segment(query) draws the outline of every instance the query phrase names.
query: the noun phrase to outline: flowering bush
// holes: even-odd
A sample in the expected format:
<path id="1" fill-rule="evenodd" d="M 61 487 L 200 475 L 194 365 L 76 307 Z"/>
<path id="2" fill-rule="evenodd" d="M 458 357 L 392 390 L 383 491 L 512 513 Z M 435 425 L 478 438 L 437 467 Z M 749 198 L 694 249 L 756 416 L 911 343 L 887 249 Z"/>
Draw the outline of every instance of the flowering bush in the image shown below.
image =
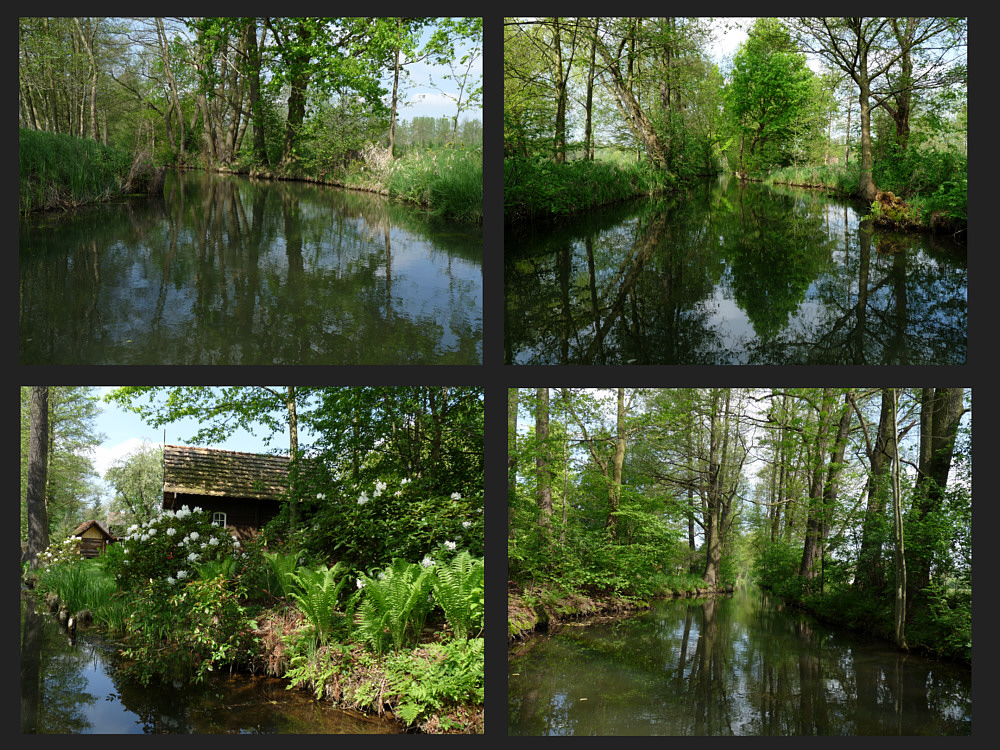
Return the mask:
<path id="1" fill-rule="evenodd" d="M 224 528 L 211 525 L 211 515 L 199 508 L 191 510 L 186 505 L 177 511 L 167 511 L 162 515 L 148 522 L 131 526 L 121 544 L 123 552 L 108 559 L 108 564 L 118 583 L 124 587 L 136 587 L 152 580 L 164 580 L 170 584 L 182 583 L 197 576 L 196 571 L 199 564 L 224 560 L 240 553 L 240 544 Z"/>
<path id="2" fill-rule="evenodd" d="M 73 536 L 69 536 L 59 542 L 51 543 L 38 557 L 39 565 L 44 568 L 48 568 L 55 565 L 68 564 L 72 564 L 80 561 L 80 538 Z"/>

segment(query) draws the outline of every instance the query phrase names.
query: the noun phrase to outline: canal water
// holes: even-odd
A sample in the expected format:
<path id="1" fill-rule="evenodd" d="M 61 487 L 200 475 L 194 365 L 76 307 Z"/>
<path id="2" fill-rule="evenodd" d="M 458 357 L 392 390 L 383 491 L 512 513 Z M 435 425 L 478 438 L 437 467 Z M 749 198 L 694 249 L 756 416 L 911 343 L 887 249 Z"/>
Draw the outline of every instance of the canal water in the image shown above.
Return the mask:
<path id="1" fill-rule="evenodd" d="M 424 211 L 372 194 L 298 182 L 259 180 L 189 171 L 169 173 L 163 196 L 134 198 L 64 213 L 48 213 L 21 220 L 19 230 L 19 339 L 21 364 L 224 364 L 480 364 L 482 359 L 482 227 L 435 219 Z"/>
<path id="2" fill-rule="evenodd" d="M 884 642 L 823 625 L 801 612 L 784 609 L 779 601 L 751 587 L 731 596 L 660 601 L 640 616 L 577 626 L 562 626 L 551 635 L 532 636 L 524 644 L 512 646 L 508 663 L 508 730 L 510 735 L 673 735 L 677 736 L 898 735 L 971 735 L 971 669 L 897 651 Z"/>
<path id="3" fill-rule="evenodd" d="M 342 711 L 312 699 L 310 692 L 296 689 L 286 690 L 286 680 L 242 674 L 213 674 L 200 684 L 174 682 L 154 683 L 147 687 L 121 680 L 114 668 L 114 648 L 93 631 L 77 633 L 73 643 L 51 614 L 37 614 L 31 601 L 22 595 L 21 668 L 21 692 L 20 709 L 22 733 L 175 734 L 204 733 L 253 734 L 387 734 L 400 732 L 398 725 L 354 712 Z"/>
<path id="4" fill-rule="evenodd" d="M 812 190 L 739 182 L 726 176 L 709 180 L 683 197 L 630 202 L 551 224 L 508 227 L 505 236 L 505 360 L 507 364 L 814 364 L 867 365 L 965 364 L 967 344 L 967 273 L 965 248 L 949 236 L 892 233 L 872 228 L 862 205 Z"/>

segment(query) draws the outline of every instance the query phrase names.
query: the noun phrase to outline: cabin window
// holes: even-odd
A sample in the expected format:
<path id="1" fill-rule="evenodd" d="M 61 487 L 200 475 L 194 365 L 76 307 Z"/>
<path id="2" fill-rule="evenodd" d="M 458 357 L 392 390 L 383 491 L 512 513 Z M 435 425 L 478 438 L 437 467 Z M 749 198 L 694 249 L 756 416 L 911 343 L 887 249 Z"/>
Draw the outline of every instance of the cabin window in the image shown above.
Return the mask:
<path id="1" fill-rule="evenodd" d="M 226 526 L 226 512 L 214 512 L 213 517 L 212 524 L 217 526 L 224 527 Z"/>

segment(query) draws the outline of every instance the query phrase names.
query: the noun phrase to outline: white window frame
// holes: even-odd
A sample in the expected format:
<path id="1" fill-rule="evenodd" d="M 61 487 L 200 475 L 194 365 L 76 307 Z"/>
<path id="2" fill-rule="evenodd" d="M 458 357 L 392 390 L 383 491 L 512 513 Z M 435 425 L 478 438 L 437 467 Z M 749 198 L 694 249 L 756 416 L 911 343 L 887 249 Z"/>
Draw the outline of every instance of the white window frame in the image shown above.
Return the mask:
<path id="1" fill-rule="evenodd" d="M 227 514 L 224 512 L 213 512 L 213 516 L 212 525 L 219 526 L 223 528 L 226 528 Z"/>

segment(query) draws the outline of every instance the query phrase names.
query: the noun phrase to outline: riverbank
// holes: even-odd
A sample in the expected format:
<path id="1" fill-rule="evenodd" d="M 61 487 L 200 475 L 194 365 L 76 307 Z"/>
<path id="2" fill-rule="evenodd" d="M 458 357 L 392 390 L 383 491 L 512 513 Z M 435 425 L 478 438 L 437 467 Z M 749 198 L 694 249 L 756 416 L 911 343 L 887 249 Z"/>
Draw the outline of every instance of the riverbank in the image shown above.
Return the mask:
<path id="1" fill-rule="evenodd" d="M 908 648 L 899 649 L 894 640 L 891 612 L 878 606 L 871 601 L 849 592 L 839 592 L 825 596 L 816 594 L 798 598 L 783 596 L 761 585 L 762 590 L 780 599 L 785 605 L 802 611 L 822 622 L 854 632 L 861 633 L 881 639 L 888 645 L 903 652 L 918 654 L 971 666 L 971 639 L 966 646 L 964 628 L 957 626 L 954 632 L 949 634 L 939 633 L 940 640 L 936 646 L 927 641 L 928 634 L 918 621 L 914 638 L 908 638 Z M 960 640 L 953 642 L 952 637 Z"/>
<path id="2" fill-rule="evenodd" d="M 545 630 L 551 625 L 580 619 L 604 616 L 624 616 L 647 609 L 658 599 L 694 597 L 732 593 L 735 587 L 731 585 L 716 587 L 691 585 L 661 590 L 653 597 L 641 598 L 618 595 L 591 595 L 574 591 L 559 591 L 537 586 L 522 588 L 512 583 L 508 583 L 508 618 L 507 633 L 508 641 L 523 639 L 536 630 Z"/>
<path id="3" fill-rule="evenodd" d="M 19 215 L 48 210 L 67 210 L 92 203 L 104 202 L 133 194 L 155 195 L 163 191 L 165 168 L 154 166 L 147 153 L 129 154 L 113 147 L 105 146 L 93 140 L 58 134 L 19 128 Z"/>
<path id="4" fill-rule="evenodd" d="M 877 226 L 902 231 L 927 232 L 937 234 L 953 234 L 960 242 L 965 242 L 967 227 L 967 183 L 963 165 L 961 171 L 948 171 L 937 176 L 943 181 L 927 183 L 926 177 L 919 179 L 915 176 L 906 183 L 885 174 L 875 181 L 884 187 L 879 190 L 874 201 L 868 204 L 869 212 L 866 218 Z M 734 172 L 736 177 L 748 181 L 826 191 L 829 195 L 846 198 L 854 197 L 860 174 L 857 167 L 814 166 L 810 167 L 788 167 L 771 172 L 761 178 Z"/>
<path id="5" fill-rule="evenodd" d="M 461 222 L 482 223 L 482 147 L 474 149 L 456 148 L 433 148 L 410 150 L 400 157 L 392 157 L 386 149 L 371 145 L 338 168 L 309 170 L 301 165 L 262 167 L 248 165 L 191 165 L 184 167 L 224 174 L 242 175 L 253 179 L 307 182 L 378 194 L 425 208 L 438 217 Z"/>
<path id="6" fill-rule="evenodd" d="M 398 724 L 400 733 L 462 733 L 481 734 L 484 730 L 484 708 L 482 703 L 450 703 L 434 692 L 443 673 L 442 664 L 454 661 L 458 648 L 444 638 L 444 623 L 435 623 L 441 628 L 428 627 L 424 633 L 426 640 L 411 649 L 384 655 L 372 655 L 363 645 L 351 642 L 318 646 L 306 653 L 292 645 L 309 637 L 309 620 L 294 607 L 276 607 L 257 614 L 252 635 L 260 646 L 248 660 L 228 665 L 230 671 L 279 678 L 288 681 L 290 689 L 297 689 L 342 710 L 350 710 Z M 114 650 L 121 669 L 131 675 L 137 666 L 129 656 L 129 643 L 97 622 L 90 610 L 72 611 L 54 594 L 41 597 L 29 589 L 40 612 L 46 612 L 55 619 L 68 638 L 75 640 L 77 632 L 95 632 Z M 419 721 L 406 720 L 414 715 L 414 698 L 400 687 L 419 687 L 421 675 L 426 678 Z M 471 659 L 482 658 L 482 638 L 469 640 L 465 654 Z M 178 642 L 169 647 L 174 650 L 197 649 L 198 644 Z M 164 676 L 168 680 L 184 680 L 184 669 Z M 213 671 L 223 672 L 228 666 L 218 663 Z"/>

